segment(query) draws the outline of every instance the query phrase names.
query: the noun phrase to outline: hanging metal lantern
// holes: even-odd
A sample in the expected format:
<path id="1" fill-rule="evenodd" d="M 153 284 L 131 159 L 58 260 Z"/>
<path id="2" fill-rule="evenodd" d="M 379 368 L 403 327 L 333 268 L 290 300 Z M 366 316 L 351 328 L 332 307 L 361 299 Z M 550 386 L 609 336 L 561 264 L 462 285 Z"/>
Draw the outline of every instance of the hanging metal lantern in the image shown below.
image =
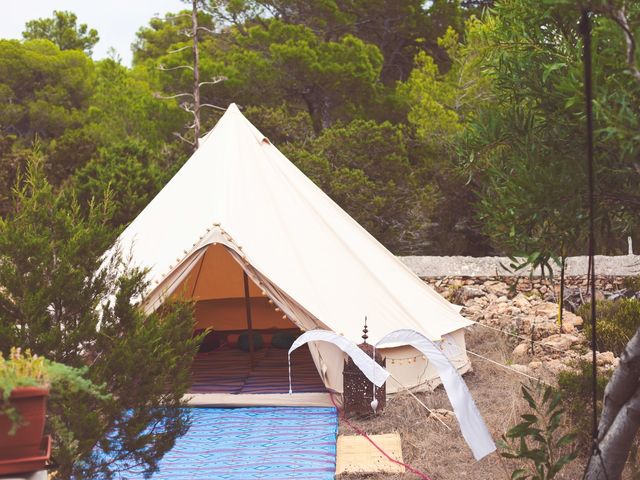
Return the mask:
<path id="1" fill-rule="evenodd" d="M 344 364 L 343 375 L 343 390 L 344 410 L 345 414 L 370 414 L 380 412 L 384 409 L 386 402 L 386 383 L 380 387 L 376 387 L 355 364 L 350 357 Z M 367 334 L 366 317 L 363 332 L 363 343 L 358 345 L 367 355 L 384 368 L 386 366 L 386 362 L 374 346 L 367 343 Z"/>

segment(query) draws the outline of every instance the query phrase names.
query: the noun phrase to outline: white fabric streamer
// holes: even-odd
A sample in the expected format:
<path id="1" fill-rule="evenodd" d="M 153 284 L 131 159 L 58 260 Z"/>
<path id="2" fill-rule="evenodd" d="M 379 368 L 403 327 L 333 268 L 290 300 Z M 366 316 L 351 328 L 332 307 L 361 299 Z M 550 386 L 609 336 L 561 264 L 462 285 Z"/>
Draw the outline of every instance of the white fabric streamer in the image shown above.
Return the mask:
<path id="1" fill-rule="evenodd" d="M 385 336 L 376 344 L 376 348 L 383 348 L 385 344 L 404 345 L 411 345 L 421 352 L 433 363 L 437 370 L 459 423 L 464 438 L 471 449 L 475 459 L 479 460 L 497 449 L 486 426 L 465 383 L 459 373 L 436 344 L 418 332 L 408 329 L 401 329 L 390 333 Z"/>
<path id="2" fill-rule="evenodd" d="M 292 393 L 291 380 L 291 364 L 290 359 L 291 353 L 299 347 L 309 342 L 320 341 L 328 342 L 335 345 L 352 358 L 354 362 L 367 378 L 377 386 L 380 387 L 385 383 L 390 374 L 367 355 L 354 343 L 346 338 L 330 331 L 324 330 L 312 330 L 306 332 L 295 340 L 288 352 L 289 380 L 289 393 Z"/>

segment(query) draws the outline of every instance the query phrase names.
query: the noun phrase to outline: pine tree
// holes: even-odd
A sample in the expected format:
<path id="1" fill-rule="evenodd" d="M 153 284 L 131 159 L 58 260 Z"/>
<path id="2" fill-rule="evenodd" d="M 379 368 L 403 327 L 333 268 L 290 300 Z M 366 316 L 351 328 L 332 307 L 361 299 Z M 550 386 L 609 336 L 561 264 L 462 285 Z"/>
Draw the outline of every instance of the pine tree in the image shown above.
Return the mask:
<path id="1" fill-rule="evenodd" d="M 53 461 L 58 467 L 58 478 L 109 479 L 132 467 L 149 474 L 157 470 L 157 462 L 189 428 L 189 416 L 182 399 L 189 386 L 191 362 L 197 347 L 197 339 L 192 338 L 194 322 L 191 304 L 171 303 L 158 314 L 145 315 L 136 303 L 146 289 L 145 272 L 128 268 L 120 256 L 105 264 L 103 255 L 112 243 L 114 235 L 109 223 L 111 210 L 108 198 L 82 210 L 70 190 L 55 191 L 44 176 L 42 159 L 36 154 L 29 160 L 26 176 L 19 179 L 13 193 L 13 208 L 5 220 L 0 220 L 0 351 L 7 352 L 12 345 L 27 348 L 50 359 L 78 367 L 88 366 L 88 376 L 94 383 L 105 386 L 110 397 L 98 398 L 70 390 L 55 394 L 50 400 L 49 430 L 54 439 Z"/>

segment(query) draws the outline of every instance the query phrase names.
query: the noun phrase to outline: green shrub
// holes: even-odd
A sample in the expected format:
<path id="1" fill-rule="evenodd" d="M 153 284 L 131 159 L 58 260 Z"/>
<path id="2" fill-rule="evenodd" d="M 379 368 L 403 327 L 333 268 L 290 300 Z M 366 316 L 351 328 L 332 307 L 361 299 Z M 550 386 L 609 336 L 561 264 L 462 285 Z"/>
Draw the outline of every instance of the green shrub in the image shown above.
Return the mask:
<path id="1" fill-rule="evenodd" d="M 573 424 L 578 435 L 577 440 L 580 445 L 587 445 L 590 441 L 592 429 L 592 417 L 590 414 L 592 407 L 592 366 L 590 361 L 581 360 L 577 365 L 579 371 L 563 371 L 558 376 L 558 388 L 561 394 L 563 401 L 563 405 L 569 416 Z M 601 409 L 604 390 L 611 376 L 611 373 L 604 373 L 599 371 L 597 375 L 597 405 L 598 415 Z"/>
<path id="2" fill-rule="evenodd" d="M 612 351 L 616 356 L 620 355 L 631 338 L 640 326 L 640 300 L 634 299 L 619 299 L 614 301 L 608 300 L 596 301 L 597 336 L 596 347 L 599 352 Z M 577 312 L 584 320 L 584 332 L 587 338 L 591 338 L 591 305 L 588 303 L 581 306 Z"/>
<path id="3" fill-rule="evenodd" d="M 626 277 L 623 282 L 623 287 L 627 289 L 631 290 L 635 292 L 640 292 L 640 275 L 636 276 Z"/>
<path id="4" fill-rule="evenodd" d="M 561 434 L 560 428 L 564 411 L 561 407 L 562 398 L 558 391 L 549 386 L 543 389 L 539 384 L 533 389 L 522 384 L 521 393 L 531 409 L 528 413 L 521 415 L 522 421 L 507 431 L 498 443 L 501 449 L 501 456 L 508 459 L 519 460 L 525 463 L 512 472 L 511 479 L 528 480 L 552 480 L 563 467 L 575 459 L 578 451 L 574 448 L 576 433 Z"/>

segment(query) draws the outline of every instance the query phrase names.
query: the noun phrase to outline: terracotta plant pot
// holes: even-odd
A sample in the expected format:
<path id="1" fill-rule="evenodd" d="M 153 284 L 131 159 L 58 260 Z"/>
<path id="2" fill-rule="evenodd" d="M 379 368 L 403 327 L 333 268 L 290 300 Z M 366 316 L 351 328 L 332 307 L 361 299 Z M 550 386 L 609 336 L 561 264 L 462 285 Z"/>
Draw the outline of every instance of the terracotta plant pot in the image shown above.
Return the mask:
<path id="1" fill-rule="evenodd" d="M 14 435 L 9 434 L 13 425 L 12 419 L 6 414 L 0 414 L 0 460 L 38 457 L 42 455 L 42 444 L 44 431 L 46 408 L 46 400 L 50 389 L 41 387 L 18 387 L 13 390 L 9 398 L 10 403 L 17 411 L 23 424 L 18 427 Z"/>
<path id="2" fill-rule="evenodd" d="M 32 457 L 23 457 L 16 459 L 0 460 L 0 475 L 8 475 L 23 474 L 43 470 L 51 454 L 51 437 L 48 435 L 42 439 L 38 456 Z"/>

